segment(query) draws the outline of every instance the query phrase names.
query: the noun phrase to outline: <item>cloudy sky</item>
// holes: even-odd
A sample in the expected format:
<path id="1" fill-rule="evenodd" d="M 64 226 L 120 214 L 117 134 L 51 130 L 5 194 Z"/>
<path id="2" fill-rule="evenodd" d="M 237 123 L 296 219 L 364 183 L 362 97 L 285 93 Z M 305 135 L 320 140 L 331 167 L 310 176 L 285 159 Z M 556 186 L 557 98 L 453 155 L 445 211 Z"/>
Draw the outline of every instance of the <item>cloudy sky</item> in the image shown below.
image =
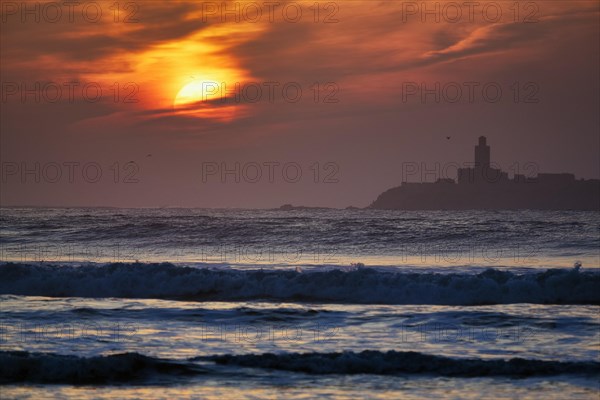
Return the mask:
<path id="1" fill-rule="evenodd" d="M 510 173 L 572 172 L 579 178 L 599 178 L 599 66 L 599 1 L 467 2 L 341 1 L 337 2 L 163 1 L 109 2 L 1 2 L 1 111 L 2 205 L 161 207 L 276 207 L 285 203 L 329 207 L 367 206 L 379 193 L 403 181 L 454 177 L 455 165 L 471 162 L 478 135 L 487 135 L 495 164 Z"/>

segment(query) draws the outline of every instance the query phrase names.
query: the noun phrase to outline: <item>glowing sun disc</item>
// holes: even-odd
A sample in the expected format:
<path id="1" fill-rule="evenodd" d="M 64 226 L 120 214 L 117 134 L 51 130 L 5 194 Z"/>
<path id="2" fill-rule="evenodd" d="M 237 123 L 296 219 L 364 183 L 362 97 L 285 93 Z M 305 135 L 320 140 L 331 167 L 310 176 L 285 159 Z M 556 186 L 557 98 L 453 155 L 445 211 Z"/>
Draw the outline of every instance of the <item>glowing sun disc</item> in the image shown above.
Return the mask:
<path id="1" fill-rule="evenodd" d="M 220 95 L 220 84 L 214 81 L 201 81 L 195 80 L 185 85 L 177 94 L 175 98 L 174 105 L 177 106 L 195 103 L 217 99 Z"/>
<path id="2" fill-rule="evenodd" d="M 219 104 L 219 99 L 223 99 L 221 92 L 221 85 L 215 81 L 203 81 L 195 80 L 185 85 L 176 95 L 173 105 L 174 109 L 177 114 L 182 115 L 206 119 L 218 120 L 222 122 L 230 122 L 234 120 L 239 110 L 239 105 L 231 105 Z"/>

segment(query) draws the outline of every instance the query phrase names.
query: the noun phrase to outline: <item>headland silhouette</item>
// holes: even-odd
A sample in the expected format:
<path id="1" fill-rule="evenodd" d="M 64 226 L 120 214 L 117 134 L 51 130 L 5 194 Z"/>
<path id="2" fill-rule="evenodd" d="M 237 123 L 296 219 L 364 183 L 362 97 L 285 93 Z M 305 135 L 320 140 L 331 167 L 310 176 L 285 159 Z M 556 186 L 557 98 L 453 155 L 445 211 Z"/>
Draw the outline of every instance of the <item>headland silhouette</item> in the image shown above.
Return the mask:
<path id="1" fill-rule="evenodd" d="M 376 209 L 417 210 L 456 210 L 479 209 L 528 209 L 551 210 L 600 210 L 600 179 L 576 179 L 573 173 L 539 173 L 535 176 L 528 177 L 522 174 L 514 174 L 513 179 L 509 178 L 508 173 L 493 167 L 490 161 L 490 149 L 486 137 L 481 136 L 475 150 L 473 167 L 458 168 L 456 181 L 451 178 L 441 178 L 433 182 L 425 182 L 419 183 L 405 182 L 382 193 L 368 208 Z"/>

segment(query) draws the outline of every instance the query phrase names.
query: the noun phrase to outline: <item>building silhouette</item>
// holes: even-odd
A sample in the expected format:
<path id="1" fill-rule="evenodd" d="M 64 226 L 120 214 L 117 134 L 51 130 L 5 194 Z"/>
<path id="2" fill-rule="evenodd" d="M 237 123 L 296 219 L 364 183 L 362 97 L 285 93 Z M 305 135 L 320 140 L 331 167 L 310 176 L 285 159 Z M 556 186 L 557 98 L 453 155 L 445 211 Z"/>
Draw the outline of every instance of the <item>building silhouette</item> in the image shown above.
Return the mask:
<path id="1" fill-rule="evenodd" d="M 471 168 L 458 168 L 458 184 L 473 183 L 493 183 L 504 182 L 508 180 L 508 174 L 500 170 L 501 169 L 492 168 L 490 160 L 490 149 L 485 136 L 480 136 L 479 139 L 478 145 L 475 146 L 474 157 L 474 166 Z"/>
<path id="2" fill-rule="evenodd" d="M 533 209 L 556 210 L 600 210 L 600 180 L 596 179 L 587 180 L 575 178 L 573 173 L 542 173 L 529 177 L 522 174 L 515 174 L 511 180 L 508 173 L 494 167 L 491 161 L 491 150 L 485 136 L 480 136 L 474 150 L 474 164 L 465 168 L 458 168 L 456 181 L 450 178 L 439 179 L 432 183 L 416 183 L 402 182 L 401 186 L 390 189 L 383 193 L 371 204 L 369 208 L 382 209 L 416 210 L 447 209 Z"/>
<path id="3" fill-rule="evenodd" d="M 475 165 L 484 168 L 490 168 L 490 148 L 486 142 L 486 137 L 480 135 L 479 142 L 477 146 L 475 146 Z"/>

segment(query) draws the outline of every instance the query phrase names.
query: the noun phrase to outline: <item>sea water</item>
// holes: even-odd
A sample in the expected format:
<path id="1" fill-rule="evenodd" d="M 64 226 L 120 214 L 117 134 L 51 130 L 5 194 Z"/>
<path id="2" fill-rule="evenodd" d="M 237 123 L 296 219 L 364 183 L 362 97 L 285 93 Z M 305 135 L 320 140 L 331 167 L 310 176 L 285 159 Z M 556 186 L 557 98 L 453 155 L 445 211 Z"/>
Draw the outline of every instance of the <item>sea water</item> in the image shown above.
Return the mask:
<path id="1" fill-rule="evenodd" d="M 121 209 L 55 209 L 3 208 L 0 217 L 0 392 L 3 398 L 299 398 L 542 398 L 546 399 L 597 398 L 600 388 L 600 216 L 595 212 L 508 211 L 414 212 L 363 210 L 291 210 Z"/>

